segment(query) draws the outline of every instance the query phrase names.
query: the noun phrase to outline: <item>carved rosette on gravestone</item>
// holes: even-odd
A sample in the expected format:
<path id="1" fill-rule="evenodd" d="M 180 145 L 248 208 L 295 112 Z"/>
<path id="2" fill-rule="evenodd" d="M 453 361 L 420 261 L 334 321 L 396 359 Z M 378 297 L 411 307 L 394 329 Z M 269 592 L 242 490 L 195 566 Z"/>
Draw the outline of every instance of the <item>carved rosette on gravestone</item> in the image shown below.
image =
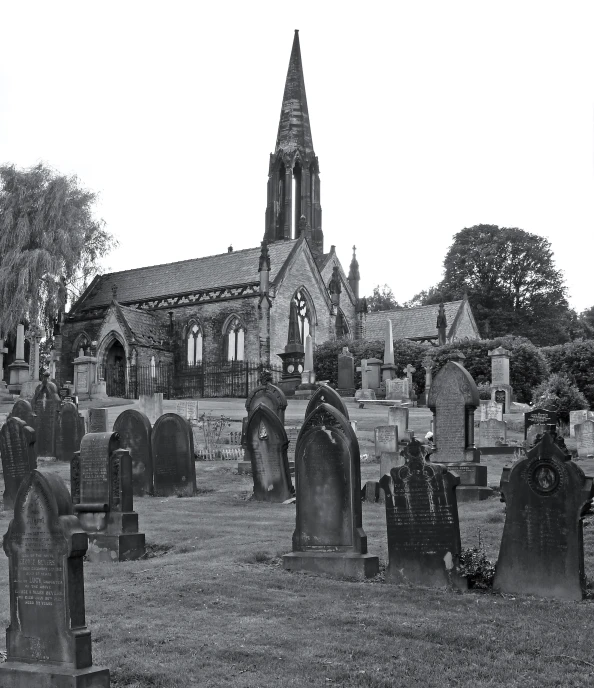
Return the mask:
<path id="1" fill-rule="evenodd" d="M 88 408 L 88 433 L 102 433 L 107 432 L 108 418 L 108 408 Z"/>
<path id="2" fill-rule="evenodd" d="M 0 430 L 0 449 L 5 489 L 3 495 L 3 506 L 5 511 L 13 508 L 18 490 L 23 479 L 31 473 L 37 466 L 36 456 L 34 447 L 35 437 L 35 431 L 30 427 L 26 425 L 24 420 L 16 417 L 9 417 Z"/>
<path id="3" fill-rule="evenodd" d="M 145 554 L 145 535 L 138 532 L 138 514 L 133 511 L 132 480 L 132 462 L 128 449 L 121 449 L 118 434 L 114 432 L 86 434 L 82 441 L 80 452 L 76 452 L 71 463 L 71 490 L 74 509 L 89 538 L 89 549 L 87 555 L 88 561 L 121 561 L 137 559 Z"/>
<path id="4" fill-rule="evenodd" d="M 132 461 L 132 483 L 134 496 L 141 496 L 153 494 L 153 466 L 151 446 L 151 440 L 152 428 L 148 417 L 143 413 L 134 409 L 127 409 L 118 416 L 112 429 L 120 436 L 120 446 L 129 450 Z"/>
<path id="5" fill-rule="evenodd" d="M 92 666 L 91 634 L 85 623 L 83 557 L 87 550 L 87 536 L 74 515 L 69 493 L 62 479 L 52 473 L 42 474 L 35 470 L 24 479 L 17 495 L 13 519 L 4 538 L 4 550 L 9 559 L 10 601 L 10 625 L 7 630 L 7 662 L 0 664 L 0 685 L 4 688 L 110 688 L 109 669 Z"/>
<path id="6" fill-rule="evenodd" d="M 85 433 L 85 420 L 83 416 L 79 414 L 76 404 L 69 402 L 64 402 L 61 407 L 58 416 L 58 422 L 56 436 L 56 456 L 57 460 L 71 462 L 74 453 L 80 450 L 80 445 Z"/>
<path id="7" fill-rule="evenodd" d="M 26 422 L 24 423 L 35 430 L 37 419 L 34 413 L 31 405 L 29 401 L 22 399 L 18 399 L 11 410 L 9 417 L 15 417 L 21 419 Z"/>
<path id="8" fill-rule="evenodd" d="M 581 423 L 576 424 L 574 429 L 576 442 L 577 445 L 578 457 L 582 458 L 586 458 L 594 456 L 594 421 L 590 420 L 586 420 Z"/>
<path id="9" fill-rule="evenodd" d="M 267 383 L 256 388 L 251 392 L 246 400 L 245 407 L 248 414 L 248 420 L 250 414 L 261 404 L 265 405 L 278 416 L 283 426 L 285 422 L 285 410 L 287 406 L 287 400 L 283 391 L 271 383 Z"/>
<path id="10" fill-rule="evenodd" d="M 313 410 L 323 403 L 329 404 L 338 410 L 349 421 L 349 416 L 347 408 L 341 396 L 333 389 L 327 385 L 323 384 L 317 389 L 312 396 L 306 408 L 305 415 L 304 417 L 307 418 Z"/>
<path id="11" fill-rule="evenodd" d="M 292 486 L 289 469 L 287 453 L 288 441 L 283 425 L 277 415 L 266 406 L 262 404 L 250 414 L 247 431 L 246 457 L 251 460 L 253 483 L 253 493 L 256 501 L 283 502 L 292 497 Z"/>
<path id="12" fill-rule="evenodd" d="M 192 428 L 188 420 L 174 413 L 168 413 L 161 416 L 154 425 L 151 438 L 154 476 L 154 492 L 156 496 L 180 496 L 191 497 L 197 493 L 193 435 Z"/>
<path id="13" fill-rule="evenodd" d="M 33 410 L 36 415 L 36 452 L 38 457 L 56 457 L 56 435 L 58 423 L 58 416 L 61 405 L 61 401 L 55 384 L 49 381 L 49 376 L 46 375 L 40 386 L 36 390 L 32 405 Z"/>
<path id="14" fill-rule="evenodd" d="M 296 526 L 293 537 L 293 551 L 283 557 L 283 567 L 288 570 L 321 572 L 337 578 L 362 578 L 375 576 L 379 570 L 378 557 L 367 554 L 367 538 L 362 527 L 360 458 L 358 442 L 348 420 L 330 404 L 321 404 L 306 418 L 297 443 L 295 472 L 296 476 Z"/>
<path id="15" fill-rule="evenodd" d="M 458 572 L 461 545 L 455 487 L 459 484 L 459 478 L 453 474 L 443 465 L 426 462 L 422 445 L 415 439 L 403 450 L 404 466 L 392 469 L 390 474 L 382 477 L 380 484 L 385 496 L 389 562 L 386 571 L 386 582 L 407 583 L 437 587 L 452 586 L 463 589 L 467 588 L 467 581 Z"/>
<path id="16" fill-rule="evenodd" d="M 506 502 L 506 517 L 493 587 L 498 592 L 533 595 L 568 600 L 582 600 L 585 588 L 582 517 L 589 507 L 593 493 L 592 478 L 586 477 L 577 464 L 567 458 L 564 453 L 554 442 L 549 433 L 545 433 L 541 442 L 528 452 L 525 458 L 503 473 L 501 483 L 502 500 Z"/>
<path id="17" fill-rule="evenodd" d="M 505 444 L 507 439 L 507 423 L 493 418 L 488 420 L 480 421 L 479 428 L 479 447 L 490 447 L 501 446 Z"/>

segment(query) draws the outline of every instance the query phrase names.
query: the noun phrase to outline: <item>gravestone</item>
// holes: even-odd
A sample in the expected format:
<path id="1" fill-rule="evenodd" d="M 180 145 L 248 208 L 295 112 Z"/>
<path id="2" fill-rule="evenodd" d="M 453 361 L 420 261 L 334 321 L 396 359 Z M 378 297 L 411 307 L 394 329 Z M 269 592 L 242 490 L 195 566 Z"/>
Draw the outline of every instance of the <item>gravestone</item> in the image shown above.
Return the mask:
<path id="1" fill-rule="evenodd" d="M 593 419 L 594 415 L 591 411 L 587 410 L 577 410 L 573 411 L 570 411 L 569 415 L 570 417 L 570 437 L 575 437 L 574 428 L 576 424 L 581 423 L 586 420 Z"/>
<path id="2" fill-rule="evenodd" d="M 492 418 L 488 420 L 480 421 L 479 428 L 479 447 L 492 447 L 500 445 L 506 442 L 507 438 L 506 432 L 507 424 L 506 422 Z"/>
<path id="3" fill-rule="evenodd" d="M 434 587 L 446 587 L 467 588 L 467 581 L 457 573 L 461 548 L 456 492 L 460 480 L 443 465 L 426 462 L 422 445 L 415 439 L 403 451 L 404 465 L 391 470 L 391 474 L 381 477 L 380 484 L 385 496 L 389 563 L 386 569 L 386 582 L 399 583 L 409 583 Z"/>
<path id="4" fill-rule="evenodd" d="M 448 464 L 448 469 L 455 472 L 460 469 L 468 480 L 474 478 L 478 481 L 474 483 L 461 480 L 461 484 L 456 493 L 458 502 L 482 500 L 488 498 L 493 492 L 487 485 L 487 472 L 477 470 L 472 465 L 480 460 L 480 454 L 474 444 L 474 413 L 480 402 L 478 390 L 469 372 L 457 361 L 449 360 L 436 375 L 432 384 L 427 403 L 433 414 L 433 427 L 435 450 L 431 457 L 432 462 Z M 458 360 L 463 360 L 463 355 L 457 354 Z"/>
<path id="5" fill-rule="evenodd" d="M 91 634 L 85 622 L 83 558 L 87 550 L 87 536 L 74 515 L 68 490 L 59 476 L 50 473 L 42 474 L 35 470 L 24 479 L 17 495 L 13 518 L 4 539 L 4 550 L 9 559 L 10 601 L 10 624 L 6 632 L 7 662 L 0 664 L 0 685 L 5 688 L 110 688 L 109 669 L 92 666 Z"/>
<path id="6" fill-rule="evenodd" d="M 578 457 L 585 458 L 594 456 L 594 421 L 590 420 L 586 420 L 575 425 L 575 435 L 578 453 Z"/>
<path id="7" fill-rule="evenodd" d="M 36 423 L 35 427 L 36 435 L 36 452 L 38 457 L 56 457 L 56 434 L 58 422 L 58 414 L 61 406 L 61 402 L 56 385 L 49 380 L 49 376 L 46 374 L 42 383 L 38 387 L 35 393 L 32 404 L 33 411 L 36 415 Z"/>
<path id="8" fill-rule="evenodd" d="M 399 435 L 397 426 L 391 425 L 386 425 L 384 426 L 378 426 L 374 428 L 375 454 L 376 458 L 379 458 L 382 452 L 398 452 L 398 441 Z"/>
<path id="9" fill-rule="evenodd" d="M 390 406 L 388 410 L 388 425 L 395 425 L 398 429 L 398 436 L 400 441 L 404 440 L 405 434 L 408 430 L 409 414 L 409 409 L 406 407 Z"/>
<path id="10" fill-rule="evenodd" d="M 586 477 L 577 464 L 567 458 L 564 453 L 554 442 L 549 433 L 545 433 L 542 439 L 526 456 L 503 473 L 501 481 L 502 500 L 506 502 L 506 517 L 493 587 L 496 592 L 533 595 L 568 600 L 582 600 L 585 589 L 582 519 L 591 502 L 593 491 L 592 478 Z"/>
<path id="11" fill-rule="evenodd" d="M 372 390 L 376 391 L 380 388 L 381 384 L 381 367 L 383 362 L 379 359 L 375 358 L 367 359 L 367 366 L 369 370 L 368 377 L 368 382 L 369 386 Z"/>
<path id="12" fill-rule="evenodd" d="M 490 391 L 492 400 L 502 405 L 503 413 L 509 413 L 511 409 L 511 405 L 513 397 L 513 389 L 510 384 L 510 351 L 500 346 L 495 349 L 487 353 L 491 359 L 491 384 Z"/>
<path id="13" fill-rule="evenodd" d="M 353 396 L 355 392 L 354 371 L 354 356 L 349 352 L 348 347 L 344 347 L 342 351 L 338 356 L 338 391 L 344 396 Z"/>
<path id="14" fill-rule="evenodd" d="M 13 406 L 10 413 L 10 416 L 22 419 L 28 427 L 36 428 L 36 417 L 29 401 L 22 399 L 18 399 Z"/>
<path id="15" fill-rule="evenodd" d="M 525 440 L 530 440 L 537 432 L 541 434 L 547 432 L 556 428 L 558 418 L 556 412 L 545 409 L 538 408 L 531 411 L 524 413 L 524 436 Z"/>
<path id="16" fill-rule="evenodd" d="M 150 423 L 154 425 L 156 421 L 163 413 L 163 393 L 152 393 L 154 394 L 139 395 L 139 410 L 148 417 Z"/>
<path id="17" fill-rule="evenodd" d="M 375 394 L 375 390 L 370 388 L 370 381 L 369 377 L 373 369 L 368 364 L 368 359 L 362 359 L 360 366 L 356 368 L 356 371 L 361 373 L 361 389 L 356 390 L 355 395 L 355 400 L 361 400 L 366 399 L 371 400 L 376 398 Z"/>
<path id="18" fill-rule="evenodd" d="M 486 421 L 492 419 L 503 421 L 503 405 L 495 401 L 489 400 L 484 403 L 481 399 L 480 409 L 481 413 L 480 421 Z"/>
<path id="19" fill-rule="evenodd" d="M 290 463 L 294 461 L 297 440 L 300 430 L 301 426 L 297 427 L 292 427 L 286 428 L 288 443 L 289 441 L 287 452 L 288 458 Z"/>
<path id="20" fill-rule="evenodd" d="M 152 431 L 149 419 L 146 415 L 134 409 L 127 409 L 117 417 L 112 430 L 119 434 L 121 447 L 129 450 L 132 461 L 132 483 L 134 496 L 141 496 L 153 494 L 153 464 L 151 446 L 151 435 Z"/>
<path id="21" fill-rule="evenodd" d="M 73 504 L 81 525 L 88 535 L 89 543 L 87 557 L 88 561 L 121 561 L 137 559 L 145 554 L 145 535 L 138 532 L 138 514 L 133 511 L 132 480 L 132 461 L 128 450 L 121 448 L 119 435 L 115 432 L 86 434 L 82 441 L 80 451 L 74 454 L 71 464 L 71 491 Z"/>
<path id="22" fill-rule="evenodd" d="M 108 420 L 108 408 L 88 408 L 88 433 L 102 433 L 107 432 Z"/>
<path id="23" fill-rule="evenodd" d="M 287 400 L 283 391 L 279 388 L 271 383 L 267 383 L 256 388 L 250 393 L 246 400 L 245 407 L 248 414 L 248 420 L 250 414 L 261 404 L 268 407 L 277 415 L 284 427 L 285 421 L 285 410 L 287 406 Z"/>
<path id="24" fill-rule="evenodd" d="M 161 416 L 154 425 L 151 439 L 153 459 L 154 480 L 154 493 L 158 496 L 171 496 L 177 495 L 189 497 L 195 495 L 197 490 L 196 481 L 193 435 L 190 422 L 174 413 L 168 413 Z"/>
<path id="25" fill-rule="evenodd" d="M 349 420 L 349 416 L 347 408 L 341 396 L 333 389 L 327 385 L 321 385 L 313 394 L 306 408 L 305 415 L 306 419 L 314 409 L 322 403 L 330 404 Z"/>
<path id="26" fill-rule="evenodd" d="M 386 399 L 392 400 L 409 401 L 410 399 L 410 388 L 408 378 L 399 379 L 399 377 L 385 381 Z"/>
<path id="27" fill-rule="evenodd" d="M 35 432 L 32 427 L 27 426 L 24 420 L 16 417 L 9 417 L 0 430 L 0 449 L 5 490 L 3 494 L 3 510 L 13 509 L 17 493 L 23 478 L 29 475 L 37 466 L 36 456 L 34 447 L 35 437 Z"/>
<path id="28" fill-rule="evenodd" d="M 198 401 L 192 400 L 178 400 L 176 403 L 176 413 L 181 416 L 191 421 L 198 421 Z"/>
<path id="29" fill-rule="evenodd" d="M 283 557 L 283 568 L 290 570 L 321 572 L 334 577 L 366 578 L 376 575 L 380 569 L 378 557 L 367 554 L 367 538 L 362 527 L 360 458 L 358 442 L 348 421 L 340 412 L 328 404 L 321 404 L 306 418 L 298 439 L 295 465 L 296 487 L 296 526 L 293 536 L 293 551 Z"/>
<path id="30" fill-rule="evenodd" d="M 83 416 L 79 414 L 76 404 L 67 401 L 62 404 L 58 416 L 58 422 L 56 436 L 56 456 L 57 460 L 70 462 L 75 452 L 80 450 L 80 446 L 82 439 L 85 434 L 85 420 Z"/>
<path id="31" fill-rule="evenodd" d="M 287 455 L 288 439 L 282 423 L 276 414 L 268 407 L 262 404 L 251 412 L 248 423 L 246 450 L 246 459 L 251 460 L 253 482 L 254 486 L 253 492 L 255 501 L 284 502 L 292 496 L 292 488 Z"/>

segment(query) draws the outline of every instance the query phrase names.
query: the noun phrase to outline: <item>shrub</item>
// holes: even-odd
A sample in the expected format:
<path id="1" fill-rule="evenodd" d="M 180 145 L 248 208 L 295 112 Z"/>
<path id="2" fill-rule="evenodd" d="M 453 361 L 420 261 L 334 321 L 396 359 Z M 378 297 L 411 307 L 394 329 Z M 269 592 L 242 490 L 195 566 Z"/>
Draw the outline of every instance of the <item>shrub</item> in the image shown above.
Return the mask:
<path id="1" fill-rule="evenodd" d="M 478 543 L 477 547 L 462 549 L 459 560 L 459 565 L 458 570 L 460 574 L 467 577 L 470 588 L 479 589 L 488 589 L 492 587 L 495 571 L 495 565 L 487 558 L 485 549 L 481 537 L 481 533 L 479 529 L 478 536 Z"/>
<path id="2" fill-rule="evenodd" d="M 574 382 L 586 398 L 589 404 L 594 405 L 594 340 L 578 341 L 556 346 L 544 347 L 541 350 L 546 359 L 552 373 L 564 373 Z"/>
<path id="3" fill-rule="evenodd" d="M 573 410 L 587 409 L 589 406 L 587 400 L 577 387 L 566 374 L 561 374 L 555 373 L 547 380 L 540 385 L 534 390 L 533 397 L 533 403 L 535 407 L 544 408 L 557 412 L 559 419 L 565 423 L 569 423 L 569 412 Z"/>

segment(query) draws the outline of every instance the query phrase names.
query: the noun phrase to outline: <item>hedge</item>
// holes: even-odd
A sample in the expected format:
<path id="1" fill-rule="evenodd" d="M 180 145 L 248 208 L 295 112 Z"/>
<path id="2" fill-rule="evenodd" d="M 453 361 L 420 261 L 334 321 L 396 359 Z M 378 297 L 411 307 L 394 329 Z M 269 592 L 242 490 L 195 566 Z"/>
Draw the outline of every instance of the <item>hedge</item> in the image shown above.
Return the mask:
<path id="1" fill-rule="evenodd" d="M 590 405 L 594 405 L 594 341 L 590 340 L 572 342 L 556 346 L 544 347 L 541 350 L 547 361 L 552 373 L 565 373 L 584 395 Z"/>

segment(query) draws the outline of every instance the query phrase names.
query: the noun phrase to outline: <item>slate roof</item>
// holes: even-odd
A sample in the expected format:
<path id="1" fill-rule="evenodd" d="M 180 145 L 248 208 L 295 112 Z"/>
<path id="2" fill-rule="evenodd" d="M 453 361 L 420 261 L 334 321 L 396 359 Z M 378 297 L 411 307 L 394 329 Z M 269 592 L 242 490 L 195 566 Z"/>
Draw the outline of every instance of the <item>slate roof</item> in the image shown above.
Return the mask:
<path id="1" fill-rule="evenodd" d="M 365 329 L 367 339 L 383 339 L 385 335 L 385 323 L 388 318 L 392 321 L 393 335 L 394 339 L 414 339 L 438 337 L 438 332 L 436 326 L 439 304 L 413 308 L 374 312 L 367 314 Z M 452 325 L 464 301 L 460 300 L 444 303 L 447 325 L 447 336 L 449 336 Z"/>
<path id="2" fill-rule="evenodd" d="M 145 299 L 151 299 L 209 289 L 257 283 L 259 279 L 258 267 L 261 248 L 257 247 L 212 256 L 106 274 L 99 276 L 73 307 L 71 313 L 88 309 L 108 306 L 113 298 L 112 285 L 117 287 L 117 303 L 129 303 Z M 296 240 L 274 242 L 268 245 L 271 264 L 270 280 L 273 281 L 294 248 Z"/>
<path id="3" fill-rule="evenodd" d="M 134 308 L 130 308 L 117 304 L 134 337 L 139 344 L 152 347 L 156 346 L 160 346 L 162 341 L 167 341 L 167 335 L 158 319 L 152 313 Z"/>

